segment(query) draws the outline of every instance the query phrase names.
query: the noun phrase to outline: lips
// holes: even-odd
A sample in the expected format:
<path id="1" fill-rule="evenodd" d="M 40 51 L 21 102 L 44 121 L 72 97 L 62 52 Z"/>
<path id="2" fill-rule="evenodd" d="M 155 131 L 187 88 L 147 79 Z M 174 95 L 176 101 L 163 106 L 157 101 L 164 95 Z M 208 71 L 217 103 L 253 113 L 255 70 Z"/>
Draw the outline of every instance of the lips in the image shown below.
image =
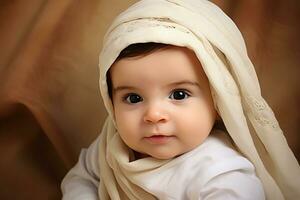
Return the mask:
<path id="1" fill-rule="evenodd" d="M 152 144 L 164 144 L 168 143 L 171 139 L 175 138 L 175 136 L 163 135 L 153 135 L 151 136 L 143 138 L 148 142 Z"/>

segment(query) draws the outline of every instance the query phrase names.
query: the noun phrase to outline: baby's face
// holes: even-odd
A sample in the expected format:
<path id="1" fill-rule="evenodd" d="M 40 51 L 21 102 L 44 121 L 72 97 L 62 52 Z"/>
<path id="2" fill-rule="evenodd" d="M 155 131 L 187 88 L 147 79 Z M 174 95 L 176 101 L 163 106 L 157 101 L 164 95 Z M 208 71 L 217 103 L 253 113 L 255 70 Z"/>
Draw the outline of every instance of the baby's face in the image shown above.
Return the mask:
<path id="1" fill-rule="evenodd" d="M 216 116 L 216 112 L 214 108 L 208 81 L 200 63 L 193 52 L 186 48 L 176 47 L 170 47 L 168 48 L 159 50 L 145 56 L 121 59 L 114 64 L 111 69 L 111 76 L 113 88 L 113 101 L 115 117 L 118 131 L 123 141 L 131 148 L 137 152 L 142 156 L 151 156 L 160 159 L 169 159 L 180 155 L 193 149 L 202 143 L 209 134 L 214 124 Z"/>

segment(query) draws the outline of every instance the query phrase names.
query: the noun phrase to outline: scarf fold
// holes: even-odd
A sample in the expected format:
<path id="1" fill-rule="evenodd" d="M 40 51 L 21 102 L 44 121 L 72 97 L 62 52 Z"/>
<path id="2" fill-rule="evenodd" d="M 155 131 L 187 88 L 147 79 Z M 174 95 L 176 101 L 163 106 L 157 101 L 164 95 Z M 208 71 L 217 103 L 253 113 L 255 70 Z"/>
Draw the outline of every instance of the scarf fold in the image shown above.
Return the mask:
<path id="1" fill-rule="evenodd" d="M 163 43 L 190 48 L 195 52 L 209 80 L 215 106 L 224 123 L 229 134 L 240 152 L 254 164 L 257 173 L 263 184 L 267 199 L 277 200 L 286 199 L 300 199 L 300 167 L 288 145 L 283 133 L 271 109 L 262 97 L 257 77 L 253 65 L 248 57 L 244 41 L 240 32 L 232 20 L 221 11 L 217 6 L 206 0 L 142 0 L 132 6 L 118 16 L 109 29 L 104 38 L 103 49 L 100 55 L 100 88 L 104 103 L 109 115 L 101 133 L 100 154 L 99 158 L 101 179 L 99 190 L 100 199 L 155 199 L 154 197 L 138 185 L 143 174 L 150 170 L 156 170 L 168 162 L 154 159 L 141 159 L 140 161 L 130 162 L 130 151 L 122 141 L 116 131 L 112 103 L 109 98 L 106 80 L 106 73 L 121 51 L 130 44 L 152 42 Z"/>

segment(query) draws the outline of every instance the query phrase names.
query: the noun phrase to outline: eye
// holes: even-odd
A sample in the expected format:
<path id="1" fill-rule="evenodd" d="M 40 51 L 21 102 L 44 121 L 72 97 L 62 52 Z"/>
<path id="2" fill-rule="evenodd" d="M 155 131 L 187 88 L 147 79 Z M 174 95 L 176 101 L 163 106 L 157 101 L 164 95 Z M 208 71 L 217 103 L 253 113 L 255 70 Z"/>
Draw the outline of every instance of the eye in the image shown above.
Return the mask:
<path id="1" fill-rule="evenodd" d="M 187 91 L 183 90 L 177 90 L 173 91 L 169 97 L 171 99 L 178 100 L 182 100 L 188 98 L 190 96 Z"/>
<path id="2" fill-rule="evenodd" d="M 137 94 L 136 94 L 132 93 L 134 94 L 129 94 L 125 96 L 124 100 L 129 103 L 131 104 L 135 104 L 142 101 L 143 99 L 142 97 Z"/>

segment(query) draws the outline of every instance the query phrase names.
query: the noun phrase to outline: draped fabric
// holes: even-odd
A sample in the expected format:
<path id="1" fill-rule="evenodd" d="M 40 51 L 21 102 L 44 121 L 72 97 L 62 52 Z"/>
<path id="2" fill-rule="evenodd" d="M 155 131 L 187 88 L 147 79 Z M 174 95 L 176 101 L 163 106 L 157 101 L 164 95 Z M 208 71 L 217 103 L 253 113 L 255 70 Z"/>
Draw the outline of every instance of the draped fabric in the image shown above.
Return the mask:
<path id="1" fill-rule="evenodd" d="M 300 183 L 300 167 L 288 145 L 283 133 L 272 111 L 261 95 L 260 86 L 252 63 L 249 59 L 244 41 L 240 32 L 235 25 L 217 6 L 206 0 L 142 0 L 129 8 L 116 18 L 105 35 L 99 63 L 100 73 L 100 88 L 104 103 L 109 115 L 107 119 L 108 123 L 112 123 L 114 119 L 112 103 L 110 99 L 105 75 L 122 50 L 131 44 L 152 42 L 163 43 L 186 47 L 194 51 L 200 62 L 208 78 L 215 106 L 237 148 L 244 155 L 254 164 L 257 173 L 263 184 L 267 199 L 300 199 L 299 187 Z M 110 144 L 114 139 L 115 130 L 105 123 L 102 134 L 99 154 L 100 176 L 101 180 L 99 194 L 108 193 L 115 197 L 111 199 L 122 199 L 125 192 L 127 199 L 143 199 L 147 192 L 137 198 L 133 198 L 133 194 L 140 193 L 138 189 L 132 189 L 140 180 L 132 181 L 132 169 L 123 169 L 121 165 L 123 156 L 117 148 L 111 149 Z M 154 166 L 152 162 L 145 161 L 135 170 L 142 179 L 149 166 Z M 112 156 L 117 159 L 111 161 Z M 115 190 L 119 186 L 121 190 Z"/>
<path id="2" fill-rule="evenodd" d="M 60 199 L 59 185 L 62 178 L 67 171 L 76 161 L 80 148 L 87 146 L 100 132 L 106 113 L 102 104 L 98 88 L 98 74 L 97 63 L 104 31 L 115 15 L 135 1 L 108 0 L 78 1 L 73 0 L 57 1 L 33 0 L 29 2 L 18 0 L 13 1 L 5 0 L 0 2 L 0 38 L 1 42 L 0 55 L 0 145 L 1 151 L 0 171 L 1 175 L 0 186 L 0 199 Z M 250 57 L 254 62 L 264 96 L 275 113 L 291 147 L 300 159 L 299 125 L 300 117 L 300 91 L 298 75 L 300 74 L 299 63 L 300 49 L 298 36 L 300 32 L 299 16 L 300 10 L 299 2 L 293 0 L 283 1 L 222 1 L 214 0 L 237 24 L 244 36 Z"/>

